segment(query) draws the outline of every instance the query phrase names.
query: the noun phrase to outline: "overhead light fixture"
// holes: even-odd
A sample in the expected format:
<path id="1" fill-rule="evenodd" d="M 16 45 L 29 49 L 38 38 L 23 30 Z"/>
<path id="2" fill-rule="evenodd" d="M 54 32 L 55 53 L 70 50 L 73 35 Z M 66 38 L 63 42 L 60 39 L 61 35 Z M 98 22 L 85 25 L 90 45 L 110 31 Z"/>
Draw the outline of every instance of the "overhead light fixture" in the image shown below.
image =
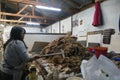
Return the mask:
<path id="1" fill-rule="evenodd" d="M 40 25 L 40 23 L 32 22 L 28 22 L 25 24 L 30 25 Z"/>
<path id="2" fill-rule="evenodd" d="M 57 11 L 61 11 L 61 9 L 59 8 L 50 7 L 38 5 L 34 7 L 36 7 L 37 8 L 49 10 Z"/>

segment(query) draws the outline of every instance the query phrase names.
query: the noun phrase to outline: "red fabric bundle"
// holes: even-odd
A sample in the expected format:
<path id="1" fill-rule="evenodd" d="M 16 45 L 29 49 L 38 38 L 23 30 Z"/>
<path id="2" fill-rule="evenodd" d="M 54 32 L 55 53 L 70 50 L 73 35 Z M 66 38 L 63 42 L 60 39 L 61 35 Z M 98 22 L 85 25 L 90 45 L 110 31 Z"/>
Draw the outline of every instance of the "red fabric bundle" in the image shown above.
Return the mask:
<path id="1" fill-rule="evenodd" d="M 89 51 L 92 52 L 94 50 L 96 56 L 98 59 L 100 55 L 102 55 L 107 56 L 107 52 L 108 48 L 106 47 L 92 47 L 94 48 L 89 48 Z"/>
<path id="2" fill-rule="evenodd" d="M 94 19 L 92 25 L 95 26 L 99 26 L 103 24 L 102 19 L 101 9 L 100 6 L 100 2 L 99 1 L 95 3 L 95 8 Z"/>

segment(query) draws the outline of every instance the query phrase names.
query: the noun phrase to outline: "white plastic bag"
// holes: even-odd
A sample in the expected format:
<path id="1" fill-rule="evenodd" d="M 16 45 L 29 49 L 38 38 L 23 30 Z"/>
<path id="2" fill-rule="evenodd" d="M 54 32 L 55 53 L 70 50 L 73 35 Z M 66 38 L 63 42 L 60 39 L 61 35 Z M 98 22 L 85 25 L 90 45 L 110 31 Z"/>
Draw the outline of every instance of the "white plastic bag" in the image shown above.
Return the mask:
<path id="1" fill-rule="evenodd" d="M 120 80 L 120 69 L 118 69 L 116 65 L 109 59 L 102 55 L 97 59 L 94 55 L 88 62 L 83 63 L 85 62 L 82 62 L 81 67 L 81 71 L 84 79 L 87 80 Z"/>
<path id="2" fill-rule="evenodd" d="M 118 69 L 118 67 L 109 59 L 102 55 L 101 55 L 98 60 L 99 65 L 98 72 L 100 72 L 100 73 L 99 77 L 98 75 L 99 79 L 102 78 L 104 78 L 100 80 L 120 80 L 120 69 Z"/>
<path id="3" fill-rule="evenodd" d="M 85 79 L 86 74 L 87 74 L 85 70 L 84 66 L 86 66 L 86 64 L 88 61 L 87 60 L 83 60 L 80 67 L 81 69 L 81 71 L 83 79 Z"/>

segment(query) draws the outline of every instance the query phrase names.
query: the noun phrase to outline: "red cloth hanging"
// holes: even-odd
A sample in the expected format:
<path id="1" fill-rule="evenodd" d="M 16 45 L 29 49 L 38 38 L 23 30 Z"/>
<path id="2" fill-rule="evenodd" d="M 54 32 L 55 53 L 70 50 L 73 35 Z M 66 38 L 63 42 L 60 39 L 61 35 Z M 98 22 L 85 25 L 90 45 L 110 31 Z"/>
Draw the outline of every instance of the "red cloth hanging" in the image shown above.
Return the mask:
<path id="1" fill-rule="evenodd" d="M 100 5 L 100 2 L 99 1 L 95 3 L 95 8 L 94 19 L 92 25 L 94 26 L 98 26 L 102 25 L 102 17 Z"/>

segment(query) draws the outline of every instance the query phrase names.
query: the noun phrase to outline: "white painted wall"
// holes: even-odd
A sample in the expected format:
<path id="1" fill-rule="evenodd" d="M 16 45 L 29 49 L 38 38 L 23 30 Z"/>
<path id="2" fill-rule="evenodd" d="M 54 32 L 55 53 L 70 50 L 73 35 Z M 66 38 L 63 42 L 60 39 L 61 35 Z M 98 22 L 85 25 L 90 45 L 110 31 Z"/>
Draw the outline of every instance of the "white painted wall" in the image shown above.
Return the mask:
<path id="1" fill-rule="evenodd" d="M 52 25 L 52 33 L 60 33 L 60 29 L 59 22 L 56 22 L 56 23 Z"/>
<path id="2" fill-rule="evenodd" d="M 8 27 L 4 27 L 3 40 L 4 44 L 9 38 L 9 37 L 12 26 L 6 26 Z"/>
<path id="3" fill-rule="evenodd" d="M 3 39 L 5 43 L 9 38 L 10 33 L 11 29 L 13 26 L 8 26 L 4 27 L 4 32 Z M 40 30 L 40 28 L 38 27 L 24 27 L 26 31 L 26 33 L 41 33 Z"/>
<path id="4" fill-rule="evenodd" d="M 52 33 L 52 25 L 51 25 L 47 27 L 46 28 L 46 33 Z"/>
<path id="5" fill-rule="evenodd" d="M 26 31 L 26 33 L 42 33 L 40 29 L 40 27 L 24 27 Z"/>
<path id="6" fill-rule="evenodd" d="M 120 6 L 120 0 L 106 0 L 108 1 L 103 1 L 105 2 L 101 3 L 101 8 L 104 20 L 104 25 L 102 26 L 96 27 L 92 26 L 92 23 L 95 9 L 96 8 L 92 7 L 79 13 L 74 15 L 73 18 L 73 20 L 76 19 L 80 20 L 78 22 L 82 19 L 83 21 L 83 25 L 78 24 L 80 25 L 76 27 L 79 27 L 77 29 L 81 30 L 86 29 L 88 30 L 86 31 L 92 31 L 104 29 L 113 28 L 117 31 L 115 32 L 118 32 L 118 23 L 120 12 L 120 8 L 119 10 Z"/>
<path id="7" fill-rule="evenodd" d="M 0 24 L 0 31 L 3 31 L 4 29 L 4 25 L 2 24 Z"/>
<path id="8" fill-rule="evenodd" d="M 105 1 L 105 2 L 101 4 L 103 15 L 105 23 L 103 27 L 105 28 L 103 29 L 110 28 L 114 28 L 116 31 L 116 35 L 118 32 L 118 24 L 120 13 L 120 0 L 109 0 Z"/>
<path id="9" fill-rule="evenodd" d="M 76 37 L 80 38 L 80 36 L 85 36 L 85 33 L 87 36 L 86 31 L 88 32 L 93 31 L 103 30 L 111 28 L 115 29 L 115 33 L 116 34 L 112 35 L 111 39 L 111 43 L 110 45 L 106 45 L 102 43 L 102 37 L 101 35 L 101 39 L 100 38 L 100 36 L 96 36 L 88 37 L 89 38 L 88 41 L 91 40 L 94 42 L 101 42 L 102 46 L 104 46 L 108 47 L 109 51 L 111 51 L 112 50 L 120 53 L 120 48 L 119 50 L 120 45 L 119 40 L 120 42 L 120 38 L 116 38 L 119 37 L 120 37 L 120 35 L 118 35 L 119 31 L 118 33 L 118 24 L 120 13 L 120 0 L 106 0 L 108 1 L 103 1 L 105 2 L 101 3 L 101 8 L 103 16 L 104 21 L 104 25 L 102 26 L 96 27 L 92 26 L 92 23 L 95 9 L 96 8 L 92 7 L 79 13 L 74 15 L 73 18 L 73 22 L 76 18 L 78 21 L 78 26 L 74 27 L 73 28 L 73 35 L 78 36 Z M 81 19 L 83 20 L 83 24 L 81 26 L 79 23 Z M 116 45 L 117 42 L 117 47 Z M 99 41 L 98 39 L 99 39 L 100 39 Z"/>
<path id="10" fill-rule="evenodd" d="M 40 32 L 40 28 L 38 27 L 24 27 L 26 31 L 26 33 L 31 33 L 29 34 L 25 34 L 25 40 L 24 38 L 26 45 L 27 43 L 28 49 L 29 52 L 33 46 L 33 45 L 35 41 L 46 42 L 50 42 L 60 37 L 64 36 L 64 34 L 45 34 L 42 32 Z M 4 28 L 4 34 L 3 36 L 4 42 L 8 41 L 6 40 L 10 38 L 9 37 L 11 29 L 13 26 L 8 26 Z"/>
<path id="11" fill-rule="evenodd" d="M 54 40 L 59 38 L 60 37 L 65 36 L 62 34 L 26 34 L 24 39 L 27 46 L 28 46 L 28 48 L 29 52 L 32 48 L 35 41 L 40 42 L 50 42 Z"/>
<path id="12" fill-rule="evenodd" d="M 66 33 L 70 31 L 71 31 L 72 26 L 71 23 L 71 17 L 69 17 L 61 21 L 60 22 L 60 33 Z"/>
<path id="13" fill-rule="evenodd" d="M 111 38 L 111 44 L 108 46 L 108 50 L 111 51 L 115 51 L 116 53 L 120 53 L 120 41 L 119 43 L 120 39 L 120 35 L 112 35 Z"/>

